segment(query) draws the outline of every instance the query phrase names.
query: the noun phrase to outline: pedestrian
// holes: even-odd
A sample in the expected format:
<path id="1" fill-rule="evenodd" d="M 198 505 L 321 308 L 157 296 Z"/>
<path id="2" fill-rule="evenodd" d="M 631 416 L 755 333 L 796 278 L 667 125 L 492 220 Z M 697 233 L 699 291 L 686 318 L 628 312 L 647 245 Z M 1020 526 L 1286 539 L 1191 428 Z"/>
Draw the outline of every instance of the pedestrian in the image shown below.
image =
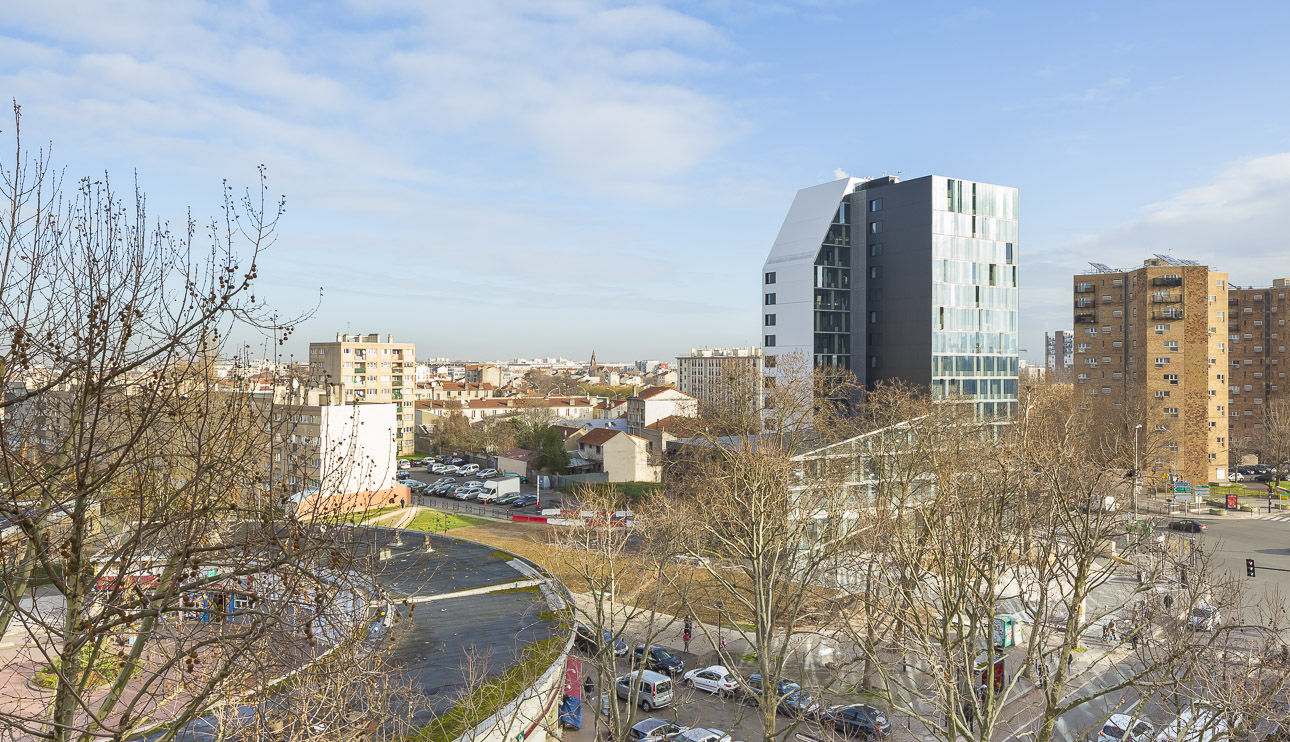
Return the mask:
<path id="1" fill-rule="evenodd" d="M 589 675 L 584 675 L 583 686 L 583 700 L 590 700 L 594 695 L 594 682 L 591 676 Z"/>
<path id="2" fill-rule="evenodd" d="M 1102 638 L 1101 636 L 1103 642 L 1108 642 L 1109 638 L 1110 630 L 1109 623 L 1104 623 L 1102 629 Z"/>
<path id="3" fill-rule="evenodd" d="M 690 644 L 692 636 L 690 631 L 687 629 L 683 634 L 684 651 L 688 653 L 690 650 Z"/>
<path id="4" fill-rule="evenodd" d="M 1112 617 L 1108 622 L 1107 626 L 1109 635 L 1112 642 L 1118 641 L 1115 626 L 1115 621 Z"/>
<path id="5" fill-rule="evenodd" d="M 1072 671 L 1073 657 L 1073 653 L 1067 653 L 1067 675 L 1071 675 Z"/>
<path id="6" fill-rule="evenodd" d="M 962 704 L 962 715 L 969 728 L 969 732 L 974 732 L 975 714 L 975 706 L 971 699 L 965 699 Z"/>
<path id="7" fill-rule="evenodd" d="M 687 634 L 693 634 L 693 620 L 691 615 L 687 614 L 684 618 L 684 632 Z"/>

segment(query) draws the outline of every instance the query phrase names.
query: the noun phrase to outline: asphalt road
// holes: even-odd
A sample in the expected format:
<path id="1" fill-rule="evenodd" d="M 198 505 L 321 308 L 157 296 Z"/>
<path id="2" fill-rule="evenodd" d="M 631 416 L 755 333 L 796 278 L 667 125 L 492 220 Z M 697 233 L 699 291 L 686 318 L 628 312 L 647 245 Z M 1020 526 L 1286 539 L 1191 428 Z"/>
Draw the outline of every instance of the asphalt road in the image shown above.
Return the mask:
<path id="1" fill-rule="evenodd" d="M 1253 593 L 1262 594 L 1265 589 L 1275 589 L 1290 596 L 1290 510 L 1285 515 L 1276 515 L 1271 518 L 1287 518 L 1279 521 L 1268 517 L 1255 518 L 1233 515 L 1218 516 L 1198 515 L 1189 516 L 1209 526 L 1202 534 L 1187 534 L 1212 554 L 1212 567 L 1221 573 L 1227 573 L 1248 581 Z M 1246 562 L 1249 557 L 1255 560 L 1256 576 L 1251 579 L 1245 577 Z"/>

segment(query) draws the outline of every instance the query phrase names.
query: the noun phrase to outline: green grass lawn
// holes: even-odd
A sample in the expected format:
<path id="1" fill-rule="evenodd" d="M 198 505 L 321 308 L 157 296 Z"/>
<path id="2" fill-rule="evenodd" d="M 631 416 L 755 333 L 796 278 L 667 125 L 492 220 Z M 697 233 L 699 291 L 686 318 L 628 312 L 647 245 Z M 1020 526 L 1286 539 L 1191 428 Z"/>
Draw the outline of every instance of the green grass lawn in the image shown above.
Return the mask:
<path id="1" fill-rule="evenodd" d="M 406 530 L 415 530 L 429 532 L 441 532 L 458 528 L 480 525 L 493 522 L 485 519 L 453 513 L 447 513 L 431 510 L 423 510 L 412 519 Z"/>

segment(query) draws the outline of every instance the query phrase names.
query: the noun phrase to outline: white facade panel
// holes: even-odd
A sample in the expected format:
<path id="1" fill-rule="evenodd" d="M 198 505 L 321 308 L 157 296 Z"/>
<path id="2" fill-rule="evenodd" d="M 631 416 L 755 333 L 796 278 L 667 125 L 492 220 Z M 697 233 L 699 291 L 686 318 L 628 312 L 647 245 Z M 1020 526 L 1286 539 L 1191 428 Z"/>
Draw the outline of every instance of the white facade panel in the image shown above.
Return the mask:
<path id="1" fill-rule="evenodd" d="M 847 178 L 798 191 L 763 267 L 760 303 L 763 342 L 767 336 L 775 335 L 775 346 L 764 348 L 763 355 L 781 357 L 800 352 L 808 365 L 814 363 L 814 263 L 843 198 L 862 181 L 854 178 Z M 774 292 L 777 304 L 770 306 L 765 305 L 765 295 Z M 765 325 L 766 314 L 776 315 L 776 324 L 772 328 Z M 776 273 L 776 283 L 766 284 L 766 273 Z M 768 363 L 767 373 L 774 376 L 775 370 Z"/>

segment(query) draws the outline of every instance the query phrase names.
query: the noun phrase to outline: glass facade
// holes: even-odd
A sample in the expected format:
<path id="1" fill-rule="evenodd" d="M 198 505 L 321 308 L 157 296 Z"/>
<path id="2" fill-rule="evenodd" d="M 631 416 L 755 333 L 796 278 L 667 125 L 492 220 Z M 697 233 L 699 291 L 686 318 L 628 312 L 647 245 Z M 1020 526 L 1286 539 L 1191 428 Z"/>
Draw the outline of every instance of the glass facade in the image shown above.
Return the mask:
<path id="1" fill-rule="evenodd" d="M 851 365 L 850 333 L 851 327 L 851 244 L 850 203 L 843 202 L 839 207 L 814 263 L 814 363 L 816 367 L 839 368 L 849 369 Z"/>
<path id="2" fill-rule="evenodd" d="M 982 416 L 1010 416 L 1016 413 L 1018 362 L 1018 193 L 1016 189 L 944 178 L 943 190 L 933 183 L 932 248 L 932 372 L 934 393 L 941 397 L 960 396 L 973 401 Z"/>

